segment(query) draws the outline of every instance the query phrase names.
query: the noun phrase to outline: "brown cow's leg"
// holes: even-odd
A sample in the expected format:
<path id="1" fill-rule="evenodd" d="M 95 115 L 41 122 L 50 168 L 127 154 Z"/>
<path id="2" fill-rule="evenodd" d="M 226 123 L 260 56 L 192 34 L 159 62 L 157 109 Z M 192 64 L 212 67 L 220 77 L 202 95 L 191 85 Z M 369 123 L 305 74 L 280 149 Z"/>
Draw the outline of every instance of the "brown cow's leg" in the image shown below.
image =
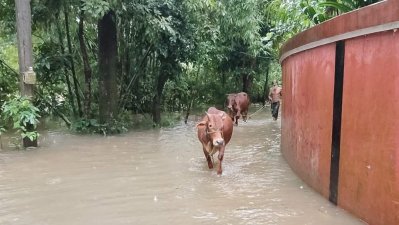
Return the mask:
<path id="1" fill-rule="evenodd" d="M 233 121 L 234 121 L 234 113 L 230 110 L 229 109 L 228 114 Z"/>
<path id="2" fill-rule="evenodd" d="M 222 146 L 219 151 L 218 157 L 219 161 L 218 169 L 217 174 L 220 175 L 222 174 L 222 163 L 224 155 L 224 150 L 225 146 Z"/>
<path id="3" fill-rule="evenodd" d="M 237 111 L 234 111 L 231 118 L 232 118 L 233 124 L 234 122 L 237 126 L 238 124 Z"/>
<path id="4" fill-rule="evenodd" d="M 213 168 L 213 164 L 211 158 L 211 157 L 208 152 L 207 152 L 205 147 L 203 147 L 204 154 L 206 159 L 207 160 L 209 169 L 212 169 Z"/>
<path id="5" fill-rule="evenodd" d="M 219 163 L 217 173 L 219 175 L 223 174 L 222 173 L 222 164 L 223 158 L 220 160 L 219 158 Z"/>
<path id="6" fill-rule="evenodd" d="M 224 152 L 224 146 L 222 146 L 219 151 L 218 158 L 219 160 L 223 160 Z"/>
<path id="7" fill-rule="evenodd" d="M 217 174 L 220 175 L 222 174 L 222 160 L 220 160 L 219 163 Z"/>

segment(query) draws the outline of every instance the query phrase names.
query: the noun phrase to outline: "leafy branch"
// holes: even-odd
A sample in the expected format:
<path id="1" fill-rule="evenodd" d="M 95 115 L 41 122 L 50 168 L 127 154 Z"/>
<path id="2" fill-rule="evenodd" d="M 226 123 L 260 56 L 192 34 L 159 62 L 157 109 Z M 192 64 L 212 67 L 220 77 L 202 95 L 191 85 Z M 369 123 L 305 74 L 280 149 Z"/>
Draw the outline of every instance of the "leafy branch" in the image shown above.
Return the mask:
<path id="1" fill-rule="evenodd" d="M 13 125 L 12 128 L 16 130 L 16 133 L 21 135 L 22 138 L 28 138 L 32 141 L 38 138 L 39 134 L 35 130 L 39 122 L 38 118 L 40 118 L 39 109 L 35 107 L 27 97 L 16 96 L 3 104 L 2 109 L 2 116 L 5 121 L 11 121 Z M 35 131 L 29 131 L 28 127 L 33 127 Z M 4 133 L 4 127 L 3 130 Z"/>

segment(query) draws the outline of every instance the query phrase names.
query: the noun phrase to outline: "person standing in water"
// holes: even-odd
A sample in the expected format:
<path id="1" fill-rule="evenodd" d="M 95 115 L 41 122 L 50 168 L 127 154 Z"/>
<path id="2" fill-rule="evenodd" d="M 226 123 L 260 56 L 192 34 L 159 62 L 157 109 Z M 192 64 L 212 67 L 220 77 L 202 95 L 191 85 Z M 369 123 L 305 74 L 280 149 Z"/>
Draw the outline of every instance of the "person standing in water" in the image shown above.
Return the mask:
<path id="1" fill-rule="evenodd" d="M 270 100 L 271 104 L 271 108 L 273 120 L 277 120 L 280 104 L 281 99 L 282 95 L 282 88 L 277 85 L 277 81 L 275 79 L 272 84 L 274 84 L 273 85 L 270 90 L 268 98 Z"/>

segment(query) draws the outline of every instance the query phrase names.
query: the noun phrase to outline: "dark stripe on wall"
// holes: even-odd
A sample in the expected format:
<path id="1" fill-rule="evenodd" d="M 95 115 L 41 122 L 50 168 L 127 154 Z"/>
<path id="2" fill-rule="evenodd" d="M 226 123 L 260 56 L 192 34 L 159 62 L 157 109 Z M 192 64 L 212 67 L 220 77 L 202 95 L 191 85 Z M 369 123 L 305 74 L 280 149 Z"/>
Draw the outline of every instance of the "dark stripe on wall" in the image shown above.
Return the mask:
<path id="1" fill-rule="evenodd" d="M 341 122 L 342 114 L 342 105 L 343 89 L 344 69 L 345 47 L 345 41 L 338 41 L 336 44 L 335 70 L 334 90 L 333 109 L 332 139 L 331 154 L 330 180 L 330 185 L 329 187 L 330 191 L 329 195 L 329 199 L 332 203 L 337 204 L 338 196 L 339 169 L 340 153 Z"/>

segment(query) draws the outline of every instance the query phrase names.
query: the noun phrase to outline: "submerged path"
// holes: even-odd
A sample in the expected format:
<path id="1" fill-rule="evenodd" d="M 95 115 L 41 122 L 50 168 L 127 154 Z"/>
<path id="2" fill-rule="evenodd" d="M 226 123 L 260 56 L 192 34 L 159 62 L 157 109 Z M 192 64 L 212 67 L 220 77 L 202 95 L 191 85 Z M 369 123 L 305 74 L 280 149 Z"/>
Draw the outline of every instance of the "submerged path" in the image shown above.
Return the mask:
<path id="1" fill-rule="evenodd" d="M 194 118 L 187 126 L 183 123 L 175 127 L 156 130 L 137 131 L 114 137 L 79 136 L 57 132 L 46 133 L 39 149 L 30 151 L 0 151 L 0 225 L 69 225 L 172 224 L 176 225 L 213 224 L 322 225 L 364 224 L 362 222 L 336 207 L 316 193 L 294 175 L 279 151 L 280 131 L 280 120 L 273 121 L 268 110 L 263 110 L 248 121 L 234 128 L 233 137 L 226 149 L 222 176 L 216 176 L 216 170 L 208 170 L 200 144 L 196 137 Z"/>

